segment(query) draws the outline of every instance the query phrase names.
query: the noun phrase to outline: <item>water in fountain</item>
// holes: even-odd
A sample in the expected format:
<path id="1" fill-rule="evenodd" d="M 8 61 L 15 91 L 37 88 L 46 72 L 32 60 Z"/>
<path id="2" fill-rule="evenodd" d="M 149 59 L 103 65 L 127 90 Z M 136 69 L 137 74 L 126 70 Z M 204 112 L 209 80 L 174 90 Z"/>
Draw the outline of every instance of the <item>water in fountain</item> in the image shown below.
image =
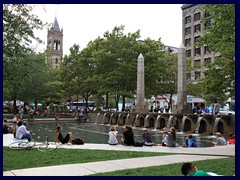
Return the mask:
<path id="1" fill-rule="evenodd" d="M 147 125 L 148 122 L 149 124 L 148 119 L 149 115 L 148 114 L 145 118 L 144 123 L 144 127 L 148 126 Z"/>
<path id="2" fill-rule="evenodd" d="M 171 115 L 170 114 L 167 124 L 167 129 L 171 129 L 170 128 L 172 124 L 173 118 L 175 116 Z"/>
<path id="3" fill-rule="evenodd" d="M 182 121 L 182 131 L 183 133 L 185 123 L 187 116 L 183 116 Z"/>
<path id="4" fill-rule="evenodd" d="M 198 117 L 197 124 L 195 132 L 197 135 L 199 132 L 200 124 L 203 117 L 199 116 L 201 117 Z"/>
<path id="5" fill-rule="evenodd" d="M 155 125 L 154 130 L 157 130 L 158 124 L 159 124 L 161 115 L 158 115 L 156 119 L 156 121 Z"/>
<path id="6" fill-rule="evenodd" d="M 102 123 L 103 126 L 107 113 L 104 113 Z"/>
<path id="7" fill-rule="evenodd" d="M 139 114 L 137 114 L 135 118 L 135 121 L 133 122 L 133 126 L 136 127 L 137 119 L 138 121 Z"/>
<path id="8" fill-rule="evenodd" d="M 98 121 L 100 113 L 98 113 L 96 117 L 96 124 Z"/>
<path id="9" fill-rule="evenodd" d="M 213 133 L 216 133 L 218 129 L 218 124 L 221 118 L 219 117 L 217 117 L 214 122 Z"/>

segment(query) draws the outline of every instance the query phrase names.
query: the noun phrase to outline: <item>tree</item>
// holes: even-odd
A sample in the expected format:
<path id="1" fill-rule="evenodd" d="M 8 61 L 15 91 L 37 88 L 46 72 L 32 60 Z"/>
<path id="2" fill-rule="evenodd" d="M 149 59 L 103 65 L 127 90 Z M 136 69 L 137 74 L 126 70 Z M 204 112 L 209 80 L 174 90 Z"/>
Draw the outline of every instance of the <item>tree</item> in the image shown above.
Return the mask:
<path id="1" fill-rule="evenodd" d="M 29 72 L 29 67 L 32 65 L 27 61 L 28 55 L 32 55 L 32 50 L 29 46 L 34 39 L 41 43 L 40 39 L 36 37 L 33 33 L 34 29 L 39 29 L 43 28 L 44 24 L 36 15 L 32 14 L 33 7 L 31 5 L 21 4 L 3 4 L 3 45 L 4 49 L 3 53 L 4 77 L 4 92 L 3 94 L 5 99 L 8 98 L 14 100 L 14 113 L 16 113 L 16 100 L 19 96 L 20 92 L 24 90 L 24 83 L 31 75 Z"/>
<path id="2" fill-rule="evenodd" d="M 206 100 L 213 102 L 217 99 L 222 102 L 226 101 L 228 97 L 235 98 L 235 4 L 209 4 L 203 6 L 204 11 L 207 16 L 202 21 L 209 26 L 205 28 L 203 37 L 199 39 L 200 45 L 207 45 L 209 49 L 213 52 L 219 52 L 220 56 L 215 59 L 213 64 L 209 65 L 206 74 L 205 78 L 203 79 L 204 93 Z"/>

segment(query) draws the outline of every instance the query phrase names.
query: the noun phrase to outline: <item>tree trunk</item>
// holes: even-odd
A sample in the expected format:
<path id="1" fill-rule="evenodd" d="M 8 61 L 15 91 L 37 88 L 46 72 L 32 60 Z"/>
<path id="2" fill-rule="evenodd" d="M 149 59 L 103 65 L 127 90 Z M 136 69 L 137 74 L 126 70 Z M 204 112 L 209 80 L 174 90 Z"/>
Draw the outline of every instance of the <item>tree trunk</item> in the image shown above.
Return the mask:
<path id="1" fill-rule="evenodd" d="M 127 97 L 123 96 L 122 101 L 122 112 L 126 111 L 125 110 L 125 104 L 126 98 Z"/>

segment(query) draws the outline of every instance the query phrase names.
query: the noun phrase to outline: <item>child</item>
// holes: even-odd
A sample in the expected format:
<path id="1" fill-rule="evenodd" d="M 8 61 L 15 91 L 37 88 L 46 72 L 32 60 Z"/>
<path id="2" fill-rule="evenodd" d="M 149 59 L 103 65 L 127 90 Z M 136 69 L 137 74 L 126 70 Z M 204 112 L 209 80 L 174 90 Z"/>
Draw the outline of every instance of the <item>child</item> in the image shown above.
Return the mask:
<path id="1" fill-rule="evenodd" d="M 194 139 L 196 138 L 192 138 L 194 137 L 190 134 L 189 134 L 186 140 L 186 146 L 191 147 L 197 147 L 198 145 L 196 140 Z"/>

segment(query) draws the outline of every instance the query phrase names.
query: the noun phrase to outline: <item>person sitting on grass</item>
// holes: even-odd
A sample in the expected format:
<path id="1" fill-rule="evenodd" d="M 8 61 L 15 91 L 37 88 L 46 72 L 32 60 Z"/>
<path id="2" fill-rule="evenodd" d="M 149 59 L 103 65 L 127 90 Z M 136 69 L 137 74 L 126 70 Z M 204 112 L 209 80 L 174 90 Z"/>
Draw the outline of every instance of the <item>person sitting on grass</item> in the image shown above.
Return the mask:
<path id="1" fill-rule="evenodd" d="M 62 135 L 62 128 L 59 124 L 56 129 L 57 130 L 56 133 L 55 143 L 57 143 L 61 142 L 62 144 L 66 144 L 70 142 L 72 144 L 73 137 L 72 136 L 72 132 L 68 132 L 66 136 L 65 135 L 65 139 Z"/>

